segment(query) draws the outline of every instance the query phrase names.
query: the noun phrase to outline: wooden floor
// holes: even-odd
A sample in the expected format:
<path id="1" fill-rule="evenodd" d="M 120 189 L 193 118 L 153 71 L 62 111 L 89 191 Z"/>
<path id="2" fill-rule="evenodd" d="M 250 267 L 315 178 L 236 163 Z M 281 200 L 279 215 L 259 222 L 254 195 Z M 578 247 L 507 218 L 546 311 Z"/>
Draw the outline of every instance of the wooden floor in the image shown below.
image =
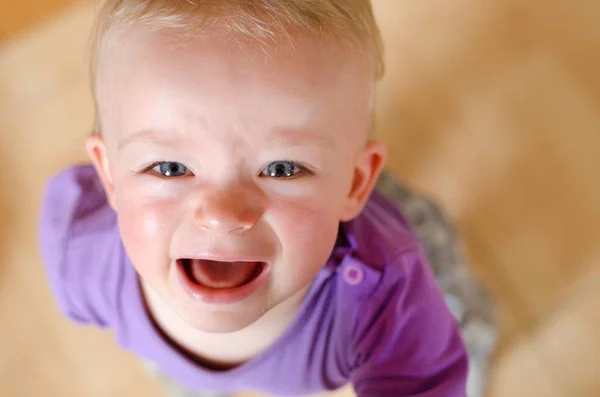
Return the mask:
<path id="1" fill-rule="evenodd" d="M 483 2 L 474 0 L 433 1 L 373 0 L 387 46 L 388 74 L 380 87 L 378 109 L 378 135 L 390 145 L 392 169 L 414 187 L 433 196 L 447 208 L 460 227 L 473 268 L 497 298 L 501 310 L 502 344 L 492 372 L 491 397 L 592 397 L 600 395 L 600 181 L 600 9 L 598 0 L 508 0 Z M 0 19 L 0 183 L 0 396 L 159 396 L 157 384 L 142 373 L 134 357 L 117 349 L 110 334 L 70 325 L 60 317 L 52 299 L 37 252 L 35 228 L 44 181 L 60 169 L 83 158 L 83 138 L 92 125 L 92 106 L 88 91 L 85 45 L 94 7 L 87 2 L 61 7 L 67 0 L 11 2 L 2 0 Z"/>

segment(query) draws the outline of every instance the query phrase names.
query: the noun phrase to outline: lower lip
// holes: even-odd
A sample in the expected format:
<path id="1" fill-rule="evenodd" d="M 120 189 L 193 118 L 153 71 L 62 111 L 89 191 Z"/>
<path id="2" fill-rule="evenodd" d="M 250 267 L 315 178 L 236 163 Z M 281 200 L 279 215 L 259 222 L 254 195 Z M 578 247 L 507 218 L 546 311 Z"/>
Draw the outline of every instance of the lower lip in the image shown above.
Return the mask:
<path id="1" fill-rule="evenodd" d="M 187 275 L 182 262 L 178 260 L 176 263 L 178 279 L 186 292 L 195 300 L 211 304 L 233 304 L 241 301 L 247 298 L 257 291 L 267 280 L 270 269 L 270 265 L 265 263 L 259 275 L 247 283 L 239 287 L 218 289 L 205 287 L 193 282 Z"/>

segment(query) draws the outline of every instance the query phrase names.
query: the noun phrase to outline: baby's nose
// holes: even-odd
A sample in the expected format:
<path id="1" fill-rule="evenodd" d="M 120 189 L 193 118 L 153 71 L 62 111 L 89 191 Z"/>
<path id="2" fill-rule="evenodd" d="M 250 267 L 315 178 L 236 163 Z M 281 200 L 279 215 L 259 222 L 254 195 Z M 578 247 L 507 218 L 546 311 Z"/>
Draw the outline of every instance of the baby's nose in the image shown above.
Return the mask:
<path id="1" fill-rule="evenodd" d="M 258 217 L 254 215 L 254 211 L 247 210 L 243 211 L 233 208 L 229 211 L 222 209 L 203 207 L 205 208 L 198 208 L 195 212 L 194 219 L 197 226 L 205 229 L 224 234 L 235 233 L 239 233 L 250 230 L 256 223 Z"/>
<path id="2" fill-rule="evenodd" d="M 242 192 L 236 189 L 229 189 L 200 193 L 193 214 L 195 224 L 202 229 L 224 234 L 245 232 L 253 228 L 256 224 L 264 212 L 260 203 L 254 195 Z"/>

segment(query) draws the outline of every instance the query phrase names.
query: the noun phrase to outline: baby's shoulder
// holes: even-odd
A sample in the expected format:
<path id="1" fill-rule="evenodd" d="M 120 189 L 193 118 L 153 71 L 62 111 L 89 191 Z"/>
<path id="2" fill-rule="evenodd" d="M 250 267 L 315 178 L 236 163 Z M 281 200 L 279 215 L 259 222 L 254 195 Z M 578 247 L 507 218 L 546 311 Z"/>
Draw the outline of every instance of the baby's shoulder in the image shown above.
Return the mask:
<path id="1" fill-rule="evenodd" d="M 348 245 L 336 253 L 341 257 L 336 269 L 337 277 L 332 277 L 335 286 L 334 303 L 329 305 L 335 316 L 334 329 L 338 361 L 342 363 L 359 395 L 383 395 L 391 390 L 402 391 L 409 395 L 416 390 L 430 390 L 437 395 L 459 395 L 459 390 L 464 390 L 464 378 L 467 366 L 467 356 L 456 321 L 450 312 L 436 283 L 422 245 L 398 206 L 375 193 L 371 198 L 360 216 L 343 227 Z M 406 383 L 407 377 L 411 379 L 410 385 Z M 423 368 L 434 369 L 423 372 Z"/>
<path id="2" fill-rule="evenodd" d="M 347 342 L 341 350 L 347 354 L 353 369 L 371 360 L 378 361 L 378 352 L 397 351 L 399 356 L 406 349 L 407 341 L 434 338 L 432 329 L 438 329 L 440 334 L 456 335 L 456 324 L 446 305 L 442 294 L 437 285 L 422 244 L 397 205 L 378 195 L 373 195 L 360 216 L 343 227 L 349 247 L 338 253 L 341 257 L 336 268 L 334 306 L 337 313 L 337 329 Z"/>
<path id="3" fill-rule="evenodd" d="M 90 323 L 103 327 L 109 325 L 116 296 L 109 291 L 115 288 L 123 276 L 123 261 L 125 256 L 118 231 L 116 216 L 108 204 L 101 185 L 92 166 L 88 165 L 78 165 L 67 169 L 51 179 L 47 185 L 43 201 L 39 227 L 41 253 L 52 290 L 64 315 L 77 323 Z"/>
<path id="4" fill-rule="evenodd" d="M 412 292 L 419 289 L 437 291 L 436 283 L 423 247 L 413 229 L 397 204 L 374 192 L 361 214 L 351 222 L 341 225 L 349 247 L 337 252 L 340 258 L 336 271 L 340 277 L 337 278 L 338 288 L 337 299 L 340 305 L 353 312 L 360 312 L 361 317 L 370 310 L 374 313 L 387 309 L 394 311 L 400 301 L 414 303 Z M 400 297 L 408 298 L 408 301 L 403 301 Z"/>

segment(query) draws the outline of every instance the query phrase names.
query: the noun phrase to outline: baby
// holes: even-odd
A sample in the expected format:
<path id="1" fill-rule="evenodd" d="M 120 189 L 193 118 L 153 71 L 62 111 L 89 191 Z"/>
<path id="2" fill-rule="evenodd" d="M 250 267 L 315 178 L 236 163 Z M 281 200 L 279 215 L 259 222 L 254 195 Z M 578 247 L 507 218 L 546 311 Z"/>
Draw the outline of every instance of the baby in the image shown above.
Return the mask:
<path id="1" fill-rule="evenodd" d="M 169 378 L 187 388 L 198 391 L 225 392 L 250 389 L 276 395 L 304 395 L 335 389 L 351 382 L 358 397 L 409 396 L 464 397 L 468 358 L 457 325 L 436 285 L 420 243 L 397 206 L 372 191 L 387 159 L 383 145 L 372 139 L 374 85 L 382 73 L 382 45 L 368 0 L 107 0 L 98 16 L 92 69 L 97 113 L 96 131 L 86 140 L 92 165 L 74 166 L 50 181 L 43 210 L 41 236 L 43 255 L 62 312 L 73 321 L 113 329 L 119 344 L 154 365 Z"/>

